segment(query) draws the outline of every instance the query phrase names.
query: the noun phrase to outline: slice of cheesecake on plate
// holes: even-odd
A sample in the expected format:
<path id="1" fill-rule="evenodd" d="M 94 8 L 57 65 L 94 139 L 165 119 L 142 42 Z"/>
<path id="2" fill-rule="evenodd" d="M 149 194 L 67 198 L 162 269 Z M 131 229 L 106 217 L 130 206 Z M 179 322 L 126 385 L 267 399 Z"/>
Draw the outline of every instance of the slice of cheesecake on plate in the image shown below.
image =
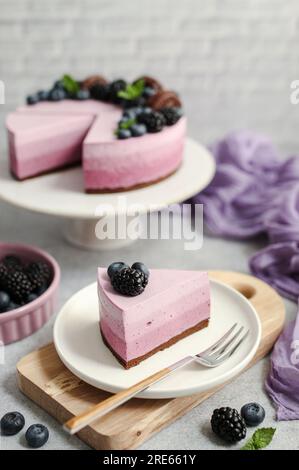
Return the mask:
<path id="1" fill-rule="evenodd" d="M 100 328 L 103 340 L 106 345 L 121 364 L 127 369 L 137 365 L 152 355 L 174 344 L 178 341 L 208 326 L 210 315 L 210 286 L 207 272 L 158 269 L 151 269 L 148 275 L 140 280 L 135 270 L 127 267 L 127 272 L 118 273 L 118 279 L 109 277 L 106 268 L 98 268 L 98 292 L 100 307 Z M 124 292 L 129 294 L 124 296 Z M 130 273 L 134 270 L 135 274 Z M 121 283 L 125 283 L 124 287 Z"/>

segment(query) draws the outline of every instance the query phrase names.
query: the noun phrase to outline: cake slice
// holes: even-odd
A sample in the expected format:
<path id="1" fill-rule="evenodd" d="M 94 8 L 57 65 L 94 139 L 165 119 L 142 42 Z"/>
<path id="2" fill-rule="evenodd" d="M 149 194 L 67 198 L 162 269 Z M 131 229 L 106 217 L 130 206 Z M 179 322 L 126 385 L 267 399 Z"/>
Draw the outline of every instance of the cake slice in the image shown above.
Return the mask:
<path id="1" fill-rule="evenodd" d="M 210 315 L 210 290 L 207 272 L 174 270 L 150 270 L 148 283 L 141 294 L 132 297 L 121 294 L 115 290 L 105 268 L 98 268 L 98 293 L 100 305 L 100 328 L 103 340 L 106 345 L 117 359 L 126 369 L 135 366 L 152 355 L 174 344 L 181 339 L 208 326 Z"/>
<path id="2" fill-rule="evenodd" d="M 83 162 L 85 189 L 87 193 L 97 193 L 113 191 L 119 191 L 139 188 L 160 181 L 174 173 L 182 163 L 186 129 L 186 118 L 182 117 L 176 124 L 164 128 L 160 133 L 148 133 L 140 137 L 123 140 L 116 139 L 115 130 L 122 115 L 121 110 L 116 110 L 98 116 L 84 141 L 83 150 Z"/>
<path id="3" fill-rule="evenodd" d="M 6 122 L 8 133 L 11 172 L 17 179 L 22 180 L 38 175 L 75 164 L 81 162 L 81 152 L 83 140 L 95 117 L 89 114 L 78 115 L 32 114 L 34 113 L 16 112 L 9 115 Z"/>

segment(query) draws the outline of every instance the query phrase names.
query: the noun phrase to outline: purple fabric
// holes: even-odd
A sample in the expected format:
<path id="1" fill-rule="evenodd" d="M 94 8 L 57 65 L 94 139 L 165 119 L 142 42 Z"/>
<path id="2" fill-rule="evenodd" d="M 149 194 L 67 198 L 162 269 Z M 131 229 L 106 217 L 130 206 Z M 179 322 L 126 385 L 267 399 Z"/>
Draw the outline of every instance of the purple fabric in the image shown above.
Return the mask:
<path id="1" fill-rule="evenodd" d="M 252 273 L 266 282 L 280 292 L 280 294 L 294 301 L 297 301 L 299 296 L 299 242 L 285 242 L 270 245 L 253 256 L 249 262 L 250 268 Z"/>
<path id="2" fill-rule="evenodd" d="M 280 337 L 277 342 L 272 353 L 271 358 L 270 372 L 266 381 L 266 389 L 275 404 L 278 420 L 294 420 L 299 419 L 299 314 L 294 322 L 289 323 Z"/>
<path id="3" fill-rule="evenodd" d="M 204 204 L 205 221 L 211 232 L 217 235 L 237 239 L 246 239 L 264 233 L 268 237 L 269 245 L 255 254 L 248 262 L 252 273 L 271 285 L 287 298 L 297 301 L 299 296 L 299 157 L 291 157 L 283 161 L 279 157 L 268 139 L 247 131 L 233 133 L 210 148 L 215 156 L 217 167 L 216 174 L 210 185 L 201 193 L 192 198 L 193 202 Z M 272 353 L 270 372 L 266 382 L 266 389 L 277 407 L 277 420 L 299 419 L 299 312 L 296 321 L 289 324 L 278 340 Z M 298 361 L 294 360 L 293 344 L 297 345 L 297 355 Z"/>

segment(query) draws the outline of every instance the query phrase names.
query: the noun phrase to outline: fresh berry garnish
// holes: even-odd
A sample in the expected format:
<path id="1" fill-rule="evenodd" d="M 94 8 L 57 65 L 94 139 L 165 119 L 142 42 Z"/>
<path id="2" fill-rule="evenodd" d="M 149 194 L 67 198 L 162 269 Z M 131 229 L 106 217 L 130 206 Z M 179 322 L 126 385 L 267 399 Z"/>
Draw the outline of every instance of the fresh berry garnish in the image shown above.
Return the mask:
<path id="1" fill-rule="evenodd" d="M 27 430 L 25 436 L 27 442 L 30 447 L 35 448 L 39 448 L 41 447 L 48 441 L 49 437 L 49 432 L 46 426 L 45 426 L 41 424 L 32 424 Z"/>
<path id="2" fill-rule="evenodd" d="M 1 430 L 2 434 L 9 436 L 11 436 L 17 434 L 23 428 L 25 424 L 25 420 L 23 415 L 21 413 L 17 412 L 9 412 L 2 417 L 1 422 Z"/>
<path id="3" fill-rule="evenodd" d="M 46 90 L 40 90 L 37 94 L 39 101 L 47 101 L 49 98 L 50 92 Z"/>
<path id="4" fill-rule="evenodd" d="M 143 96 L 147 98 L 151 97 L 156 94 L 156 90 L 153 88 L 149 86 L 146 86 L 143 91 Z"/>
<path id="5" fill-rule="evenodd" d="M 144 263 L 140 262 L 136 262 L 131 266 L 133 270 L 134 269 L 141 271 L 144 275 L 146 283 L 144 286 L 145 288 L 145 286 L 148 282 L 149 277 L 150 273 L 149 269 L 147 267 Z"/>
<path id="6" fill-rule="evenodd" d="M 101 101 L 108 101 L 109 99 L 109 86 L 105 84 L 104 85 L 96 84 L 90 88 L 90 95 L 93 99 Z"/>
<path id="7" fill-rule="evenodd" d="M 163 115 L 165 119 L 166 125 L 171 126 L 177 123 L 181 116 L 181 113 L 178 112 L 177 108 L 164 108 L 160 109 L 160 111 Z"/>
<path id="8" fill-rule="evenodd" d="M 243 439 L 246 437 L 246 425 L 244 419 L 240 415 L 237 410 L 227 407 L 222 407 L 222 408 L 214 410 L 211 420 L 211 426 L 214 433 L 219 437 L 229 443 L 234 443 Z"/>
<path id="9" fill-rule="evenodd" d="M 152 111 L 149 113 L 144 113 L 144 112 L 137 116 L 137 119 L 138 123 L 143 124 L 146 126 L 147 130 L 149 133 L 153 133 L 160 132 L 163 128 L 165 124 L 165 120 L 163 115 L 160 113 L 156 111 Z"/>
<path id="10" fill-rule="evenodd" d="M 126 139 L 132 137 L 132 133 L 131 133 L 130 129 L 120 129 L 117 131 L 117 135 L 119 139 Z"/>
<path id="11" fill-rule="evenodd" d="M 67 96 L 66 91 L 65 93 L 64 89 L 58 88 L 54 88 L 54 89 L 50 91 L 49 98 L 50 101 L 59 101 L 64 100 Z"/>
<path id="12" fill-rule="evenodd" d="M 131 133 L 133 137 L 137 137 L 142 136 L 146 134 L 147 130 L 146 126 L 143 124 L 133 124 L 130 128 Z"/>
<path id="13" fill-rule="evenodd" d="M 110 279 L 112 279 L 116 273 L 117 272 L 124 268 L 127 268 L 128 266 L 126 263 L 122 262 L 115 262 L 111 264 L 110 264 L 107 270 L 107 273 Z"/>
<path id="14" fill-rule="evenodd" d="M 60 80 L 55 81 L 53 86 L 53 90 L 56 89 L 64 90 L 65 89 L 64 85 L 63 80 L 59 79 Z"/>
<path id="15" fill-rule="evenodd" d="M 45 285 L 48 286 L 50 283 L 52 276 L 52 272 L 49 266 L 45 263 L 40 261 L 41 262 L 33 262 L 31 263 L 27 266 L 25 271 L 34 288 L 34 290 L 41 288 Z"/>
<path id="16" fill-rule="evenodd" d="M 10 303 L 10 297 L 6 292 L 2 291 L 0 291 L 0 313 L 4 313 L 8 307 Z"/>
<path id="17" fill-rule="evenodd" d="M 39 101 L 38 95 L 37 94 L 33 94 L 28 96 L 27 95 L 26 101 L 28 105 L 33 105 L 38 103 Z"/>
<path id="18" fill-rule="evenodd" d="M 114 103 L 120 103 L 121 101 L 122 100 L 118 97 L 118 93 L 121 91 L 125 90 L 127 86 L 127 82 L 126 81 L 122 79 L 119 79 L 114 81 L 109 84 L 109 88 L 108 92 L 109 96 L 109 100 L 113 102 Z"/>
<path id="19" fill-rule="evenodd" d="M 76 93 L 75 98 L 76 99 L 81 101 L 86 100 L 90 98 L 90 94 L 89 90 L 85 89 L 82 89 L 80 90 Z"/>
<path id="20" fill-rule="evenodd" d="M 128 267 L 120 270 L 121 271 L 116 272 L 111 281 L 113 288 L 118 292 L 124 295 L 131 296 L 135 296 L 140 294 L 144 291 L 145 279 L 143 272 Z"/>
<path id="21" fill-rule="evenodd" d="M 260 404 L 256 403 L 249 403 L 244 405 L 241 409 L 241 415 L 245 421 L 248 427 L 249 426 L 256 426 L 262 423 L 265 417 L 265 411 L 263 407 Z"/>
<path id="22" fill-rule="evenodd" d="M 122 103 L 123 107 L 127 109 L 129 109 L 139 107 L 144 107 L 145 103 L 146 105 L 146 101 L 145 97 L 141 96 L 140 97 L 130 100 L 124 100 Z"/>

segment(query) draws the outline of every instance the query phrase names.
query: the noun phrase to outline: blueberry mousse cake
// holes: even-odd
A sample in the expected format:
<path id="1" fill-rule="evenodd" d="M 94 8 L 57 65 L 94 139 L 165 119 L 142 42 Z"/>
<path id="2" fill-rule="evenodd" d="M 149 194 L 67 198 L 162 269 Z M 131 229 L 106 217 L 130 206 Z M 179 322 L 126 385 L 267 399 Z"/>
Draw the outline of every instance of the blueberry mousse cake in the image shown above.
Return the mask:
<path id="1" fill-rule="evenodd" d="M 11 172 L 16 179 L 23 180 L 70 166 L 81 164 L 83 169 L 85 191 L 89 193 L 114 192 L 138 188 L 157 182 L 169 176 L 177 170 L 182 162 L 186 131 L 186 119 L 183 114 L 181 101 L 177 94 L 164 88 L 156 79 L 146 76 L 139 77 L 131 83 L 121 79 L 109 82 L 100 75 L 91 76 L 80 82 L 69 75 L 64 75 L 60 80 L 56 81 L 50 90 L 42 90 L 27 97 L 27 105 L 20 107 L 14 112 L 8 115 L 6 123 L 8 134 L 10 165 Z"/>
<path id="2" fill-rule="evenodd" d="M 129 369 L 156 353 L 174 344 L 180 340 L 208 326 L 210 315 L 210 286 L 207 272 L 158 269 L 148 269 L 143 263 L 137 262 L 130 267 L 122 262 L 114 262 L 107 268 L 98 268 L 98 291 L 100 310 L 100 329 L 103 341 L 124 368 Z"/>
<path id="3" fill-rule="evenodd" d="M 29 262 L 22 260 L 17 256 L 11 254 L 4 257 L 0 262 L 0 314 L 12 311 L 18 308 L 34 301 L 47 290 L 53 278 L 53 274 L 50 266 L 44 262 L 40 261 L 35 261 Z"/>

